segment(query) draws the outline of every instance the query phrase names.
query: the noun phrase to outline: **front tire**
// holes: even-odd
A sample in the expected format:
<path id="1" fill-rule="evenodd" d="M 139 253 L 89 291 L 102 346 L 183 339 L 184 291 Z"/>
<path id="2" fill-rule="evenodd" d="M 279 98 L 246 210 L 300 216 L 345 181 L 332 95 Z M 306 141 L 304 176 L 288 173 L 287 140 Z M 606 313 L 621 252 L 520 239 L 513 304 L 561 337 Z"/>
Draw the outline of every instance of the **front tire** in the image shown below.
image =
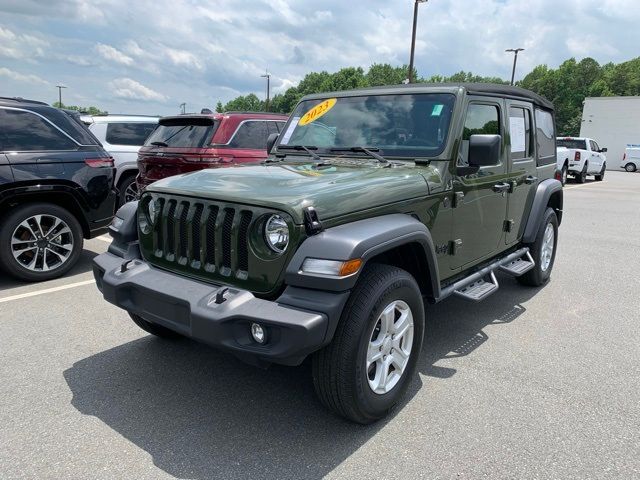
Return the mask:
<path id="1" fill-rule="evenodd" d="M 415 280 L 409 273 L 394 266 L 378 264 L 366 266 L 344 309 L 332 342 L 313 356 L 313 379 L 316 392 L 321 402 L 337 414 L 357 423 L 368 424 L 382 418 L 400 401 L 413 376 L 424 336 L 424 307 L 420 290 Z"/>
<path id="2" fill-rule="evenodd" d="M 67 210 L 56 205 L 43 203 L 33 203 L 19 206 L 11 213 L 3 218 L 0 227 L 0 266 L 8 273 L 18 279 L 31 282 L 45 281 L 59 277 L 65 274 L 77 263 L 83 247 L 83 238 L 82 229 L 77 219 Z"/>
<path id="3" fill-rule="evenodd" d="M 555 211 L 551 208 L 547 208 L 545 212 L 534 243 L 528 245 L 533 259 L 536 266 L 516 279 L 522 284 L 536 287 L 540 286 L 548 282 L 555 261 L 558 233 L 558 221 Z"/>
<path id="4" fill-rule="evenodd" d="M 182 337 L 180 334 L 163 326 L 150 322 L 135 314 L 129 312 L 129 316 L 136 325 L 146 332 L 161 338 L 170 339 L 174 339 Z"/>

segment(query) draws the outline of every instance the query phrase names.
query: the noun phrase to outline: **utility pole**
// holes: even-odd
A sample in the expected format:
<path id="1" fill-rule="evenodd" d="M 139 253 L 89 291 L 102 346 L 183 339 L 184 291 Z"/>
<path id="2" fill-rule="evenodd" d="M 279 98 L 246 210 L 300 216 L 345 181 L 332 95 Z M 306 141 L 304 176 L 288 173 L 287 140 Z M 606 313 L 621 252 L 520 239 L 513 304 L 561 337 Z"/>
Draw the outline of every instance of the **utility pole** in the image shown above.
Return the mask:
<path id="1" fill-rule="evenodd" d="M 515 49 L 508 49 L 504 51 L 507 52 L 513 52 L 514 54 L 514 58 L 512 71 L 511 82 L 512 87 L 514 84 L 516 66 L 517 62 L 518 54 L 520 51 L 524 51 L 524 48 L 517 48 Z"/>
<path id="2" fill-rule="evenodd" d="M 415 0 L 414 5 L 413 24 L 411 45 L 410 58 L 407 81 L 406 83 L 413 83 L 414 79 L 413 77 L 414 63 L 415 45 L 417 24 L 418 8 L 420 3 L 425 3 L 429 0 Z"/>
<path id="3" fill-rule="evenodd" d="M 267 70 L 266 70 L 264 75 L 261 75 L 261 78 L 266 78 L 267 85 L 266 88 L 266 96 L 265 111 L 269 113 L 270 95 L 270 78 L 271 74 L 269 74 Z"/>
<path id="4" fill-rule="evenodd" d="M 184 114 L 186 113 L 186 103 L 181 103 L 179 106 L 181 110 L 181 113 Z"/>
<path id="5" fill-rule="evenodd" d="M 62 97 L 61 92 L 63 88 L 67 88 L 66 86 L 62 85 L 56 85 L 59 91 L 59 108 L 62 108 L 63 106 L 62 101 Z"/>

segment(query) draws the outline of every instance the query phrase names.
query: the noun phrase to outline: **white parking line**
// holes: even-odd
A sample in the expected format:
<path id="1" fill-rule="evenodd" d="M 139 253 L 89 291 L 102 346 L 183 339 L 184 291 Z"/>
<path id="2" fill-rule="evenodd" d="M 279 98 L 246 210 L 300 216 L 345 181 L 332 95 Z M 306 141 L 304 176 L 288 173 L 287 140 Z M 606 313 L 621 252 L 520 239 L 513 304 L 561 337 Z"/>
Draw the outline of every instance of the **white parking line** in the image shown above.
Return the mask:
<path id="1" fill-rule="evenodd" d="M 565 190 L 571 189 L 588 186 L 594 185 L 598 185 L 598 184 L 602 185 L 604 183 L 602 182 L 589 182 L 591 183 L 578 184 L 564 187 Z"/>
<path id="2" fill-rule="evenodd" d="M 25 293 L 11 296 L 3 298 L 0 298 L 0 303 L 4 303 L 12 301 L 30 297 L 59 291 L 73 288 L 90 284 L 95 283 L 95 280 L 92 279 L 83 281 L 51 288 Z"/>

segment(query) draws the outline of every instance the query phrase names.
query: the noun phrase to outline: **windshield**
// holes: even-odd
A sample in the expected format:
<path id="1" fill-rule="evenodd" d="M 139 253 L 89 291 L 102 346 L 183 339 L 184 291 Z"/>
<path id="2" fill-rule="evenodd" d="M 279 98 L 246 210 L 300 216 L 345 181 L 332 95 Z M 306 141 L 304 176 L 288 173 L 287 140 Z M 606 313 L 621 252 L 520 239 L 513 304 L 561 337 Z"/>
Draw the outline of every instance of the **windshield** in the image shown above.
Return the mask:
<path id="1" fill-rule="evenodd" d="M 162 119 L 154 131 L 150 134 L 145 143 L 145 146 L 178 147 L 191 147 L 198 148 L 206 146 L 210 144 L 214 133 L 218 123 L 212 119 L 208 118 L 181 118 L 179 119 Z"/>
<path id="2" fill-rule="evenodd" d="M 330 149 L 359 147 L 378 148 L 381 155 L 403 157 L 431 157 L 439 155 L 445 147 L 455 99 L 453 94 L 402 94 L 400 95 L 377 95 L 310 100 L 301 102 L 292 114 L 290 123 L 280 138 L 280 145 L 301 145 L 317 147 L 319 152 Z"/>
<path id="3" fill-rule="evenodd" d="M 568 138 L 566 139 L 557 139 L 555 144 L 559 147 L 564 147 L 570 149 L 579 149 L 586 150 L 586 144 L 585 140 L 572 139 Z"/>

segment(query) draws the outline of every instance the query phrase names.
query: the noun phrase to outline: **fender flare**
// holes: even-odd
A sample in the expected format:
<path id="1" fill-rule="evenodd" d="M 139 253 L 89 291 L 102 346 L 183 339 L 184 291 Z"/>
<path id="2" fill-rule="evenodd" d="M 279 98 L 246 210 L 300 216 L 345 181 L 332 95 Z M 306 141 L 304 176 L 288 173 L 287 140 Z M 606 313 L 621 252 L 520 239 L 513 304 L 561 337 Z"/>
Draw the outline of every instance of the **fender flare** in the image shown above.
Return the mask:
<path id="1" fill-rule="evenodd" d="M 544 213 L 553 194 L 559 198 L 554 208 L 558 217 L 558 224 L 560 224 L 562 219 L 563 199 L 563 188 L 561 182 L 555 179 L 547 179 L 539 182 L 528 218 L 522 239 L 523 243 L 534 243 Z"/>
<path id="2" fill-rule="evenodd" d="M 345 291 L 354 287 L 363 268 L 351 275 L 339 278 L 301 272 L 303 262 L 307 258 L 316 258 L 343 261 L 360 258 L 366 263 L 377 255 L 401 246 L 413 243 L 418 244 L 424 253 L 430 278 L 430 296 L 437 298 L 440 294 L 439 274 L 433 239 L 427 227 L 417 219 L 407 214 L 390 214 L 349 223 L 326 229 L 317 235 L 307 238 L 300 246 L 289 263 L 285 275 L 285 283 L 290 286 L 320 290 Z"/>

